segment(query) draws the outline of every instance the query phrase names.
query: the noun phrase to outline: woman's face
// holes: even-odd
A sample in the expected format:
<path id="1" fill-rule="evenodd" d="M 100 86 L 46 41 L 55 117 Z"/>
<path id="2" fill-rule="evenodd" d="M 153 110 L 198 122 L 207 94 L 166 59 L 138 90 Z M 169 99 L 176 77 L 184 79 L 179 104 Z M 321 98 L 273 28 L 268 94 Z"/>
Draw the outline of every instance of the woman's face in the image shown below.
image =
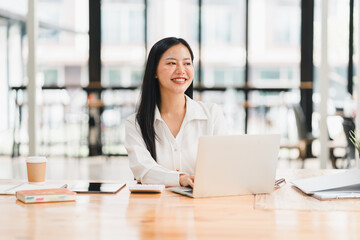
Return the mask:
<path id="1" fill-rule="evenodd" d="M 156 73 L 156 78 L 158 78 L 160 87 L 160 92 L 164 93 L 183 94 L 190 85 L 193 79 L 194 73 L 194 69 L 192 64 L 191 55 L 187 47 L 182 44 L 178 44 L 169 48 L 162 56 L 159 62 Z"/>

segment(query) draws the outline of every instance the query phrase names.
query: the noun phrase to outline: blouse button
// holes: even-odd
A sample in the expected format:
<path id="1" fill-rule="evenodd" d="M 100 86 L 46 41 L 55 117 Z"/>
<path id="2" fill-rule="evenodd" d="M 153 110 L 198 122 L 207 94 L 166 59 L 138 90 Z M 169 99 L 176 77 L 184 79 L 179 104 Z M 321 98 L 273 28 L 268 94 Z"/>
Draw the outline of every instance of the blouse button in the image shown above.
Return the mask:
<path id="1" fill-rule="evenodd" d="M 175 148 L 174 151 L 177 152 L 177 148 Z"/>

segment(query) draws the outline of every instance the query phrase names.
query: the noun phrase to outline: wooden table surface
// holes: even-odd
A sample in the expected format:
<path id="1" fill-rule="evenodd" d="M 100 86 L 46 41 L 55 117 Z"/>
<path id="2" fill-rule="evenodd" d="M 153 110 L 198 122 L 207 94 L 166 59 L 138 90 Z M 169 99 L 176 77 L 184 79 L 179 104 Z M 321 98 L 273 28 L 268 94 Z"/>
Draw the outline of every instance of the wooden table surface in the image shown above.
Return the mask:
<path id="1" fill-rule="evenodd" d="M 166 190 L 161 194 L 131 194 L 126 187 L 116 194 L 78 194 L 76 202 L 29 204 L 24 204 L 16 200 L 14 196 L 0 195 L 0 239 L 34 240 L 49 239 L 189 239 L 360 239 L 360 211 L 351 209 L 345 210 L 320 209 L 320 210 L 279 209 L 271 201 L 268 208 L 262 208 L 257 205 L 257 198 L 252 195 L 240 196 L 194 199 L 175 194 Z M 336 172 L 337 171 L 307 170 L 283 170 L 278 172 L 278 177 L 285 176 L 288 182 L 293 179 Z M 273 201 L 286 201 L 287 194 L 278 190 L 268 197 Z M 298 192 L 299 199 L 310 200 L 299 192 Z M 282 195 L 282 199 L 272 196 L 278 192 Z M 286 191 L 296 191 L 289 186 Z M 263 203 L 264 207 L 264 198 L 259 198 Z M 360 200 L 351 200 L 352 203 Z M 294 198 L 294 192 L 290 194 Z"/>

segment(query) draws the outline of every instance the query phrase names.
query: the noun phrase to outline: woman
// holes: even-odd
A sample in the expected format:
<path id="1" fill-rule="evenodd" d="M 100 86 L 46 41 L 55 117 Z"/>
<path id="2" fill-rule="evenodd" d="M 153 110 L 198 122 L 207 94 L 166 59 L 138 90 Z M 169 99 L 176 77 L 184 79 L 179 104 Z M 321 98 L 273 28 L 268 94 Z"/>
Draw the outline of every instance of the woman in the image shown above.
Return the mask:
<path id="1" fill-rule="evenodd" d="M 150 184 L 164 184 L 168 186 L 189 186 L 193 187 L 195 166 L 198 142 L 198 138 L 203 135 L 219 135 L 225 133 L 226 123 L 220 108 L 214 104 L 208 104 L 192 100 L 193 92 L 193 80 L 194 72 L 192 51 L 188 43 L 180 38 L 169 37 L 159 41 L 151 48 L 147 62 L 142 87 L 141 99 L 137 113 L 129 117 L 126 122 L 126 147 L 129 157 L 130 168 L 138 182 Z"/>

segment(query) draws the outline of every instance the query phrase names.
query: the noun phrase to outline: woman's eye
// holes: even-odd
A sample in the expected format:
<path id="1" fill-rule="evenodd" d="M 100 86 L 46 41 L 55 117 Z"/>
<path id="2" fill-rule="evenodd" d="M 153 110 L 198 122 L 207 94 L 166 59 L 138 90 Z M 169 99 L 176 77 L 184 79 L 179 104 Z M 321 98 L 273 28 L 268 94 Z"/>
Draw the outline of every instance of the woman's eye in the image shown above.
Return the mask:
<path id="1" fill-rule="evenodd" d="M 188 63 L 186 63 L 184 64 L 189 66 L 192 65 L 190 62 Z"/>
<path id="2" fill-rule="evenodd" d="M 176 63 L 174 62 L 170 62 L 167 64 L 172 65 L 176 65 Z"/>

